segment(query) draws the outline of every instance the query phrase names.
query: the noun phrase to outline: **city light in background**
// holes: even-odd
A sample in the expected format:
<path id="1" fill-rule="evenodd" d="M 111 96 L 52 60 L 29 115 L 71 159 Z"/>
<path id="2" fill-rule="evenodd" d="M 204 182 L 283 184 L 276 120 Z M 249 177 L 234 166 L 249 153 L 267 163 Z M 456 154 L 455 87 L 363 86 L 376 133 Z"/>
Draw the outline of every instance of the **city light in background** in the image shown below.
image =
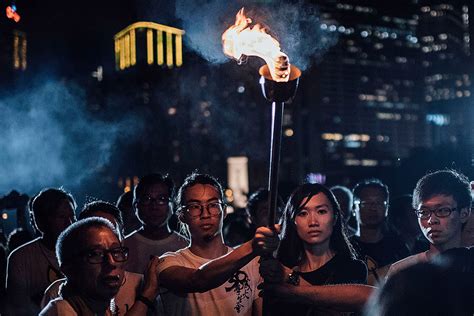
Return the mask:
<path id="1" fill-rule="evenodd" d="M 295 100 L 284 111 L 280 182 L 280 191 L 284 196 L 302 181 L 350 185 L 364 177 L 380 177 L 397 193 L 411 192 L 415 181 L 429 169 L 456 168 L 473 178 L 474 125 L 472 78 L 474 74 L 471 41 L 473 30 L 471 20 L 473 5 L 469 0 L 444 1 L 404 0 L 393 4 L 386 1 L 337 1 L 333 0 L 281 2 L 271 0 L 227 2 L 214 0 L 201 7 L 192 1 L 141 1 L 123 4 L 114 1 L 69 3 L 54 1 L 35 3 L 24 1 L 2 2 L 0 23 L 0 123 L 2 130 L 0 137 L 0 197 L 14 189 L 31 196 L 45 186 L 65 186 L 81 200 L 92 197 L 114 201 L 120 193 L 131 190 L 139 177 L 151 172 L 170 173 L 177 183 L 195 169 L 215 175 L 227 185 L 229 197 L 240 207 L 245 204 L 247 194 L 267 184 L 270 107 L 261 95 L 257 70 L 264 62 L 250 56 L 244 65 L 237 65 L 222 53 L 221 33 L 234 22 L 235 14 L 241 7 L 277 35 L 281 48 L 303 72 Z M 4 210 L 1 219 L 11 221 L 13 216 Z"/>

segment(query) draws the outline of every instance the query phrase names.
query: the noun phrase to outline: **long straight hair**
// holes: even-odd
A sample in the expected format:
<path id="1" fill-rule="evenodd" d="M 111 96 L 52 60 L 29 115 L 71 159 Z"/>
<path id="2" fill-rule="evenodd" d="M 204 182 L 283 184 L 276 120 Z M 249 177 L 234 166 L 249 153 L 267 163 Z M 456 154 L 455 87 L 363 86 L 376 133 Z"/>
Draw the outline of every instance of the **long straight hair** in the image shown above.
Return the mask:
<path id="1" fill-rule="evenodd" d="M 324 194 L 330 202 L 333 210 L 336 221 L 330 239 L 329 248 L 338 254 L 352 258 L 356 258 L 356 252 L 346 236 L 345 229 L 342 219 L 342 213 L 339 205 L 335 197 L 331 191 L 323 185 L 316 183 L 315 184 L 307 183 L 296 188 L 291 195 L 286 205 L 282 219 L 282 238 L 277 256 L 281 263 L 290 268 L 301 264 L 304 258 L 304 247 L 303 242 L 297 233 L 295 222 L 296 215 L 303 209 L 313 196 L 320 193 Z"/>

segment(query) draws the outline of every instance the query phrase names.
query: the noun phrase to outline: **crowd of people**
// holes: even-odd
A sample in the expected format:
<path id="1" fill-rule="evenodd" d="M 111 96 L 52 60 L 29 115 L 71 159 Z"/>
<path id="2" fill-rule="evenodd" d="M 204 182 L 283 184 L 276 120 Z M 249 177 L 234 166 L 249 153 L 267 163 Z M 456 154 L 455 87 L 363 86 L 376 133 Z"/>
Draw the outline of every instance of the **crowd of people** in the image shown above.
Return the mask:
<path id="1" fill-rule="evenodd" d="M 268 222 L 268 191 L 262 188 L 250 195 L 246 209 L 230 213 L 222 186 L 214 176 L 195 172 L 189 175 L 177 189 L 169 175 L 150 174 L 141 178 L 134 190 L 123 194 L 115 204 L 100 200 L 88 202 L 77 212 L 75 197 L 61 188 L 45 188 L 29 200 L 28 207 L 37 237 L 9 249 L 2 248 L 3 294 L 0 299 L 0 315 L 7 315 L 263 315 L 474 315 L 474 246 L 474 216 L 471 212 L 472 190 L 469 180 L 458 171 L 440 170 L 427 174 L 418 181 L 412 195 L 391 198 L 388 186 L 377 179 L 366 179 L 356 184 L 352 190 L 343 186 L 328 187 L 317 183 L 305 183 L 296 187 L 287 200 L 277 199 L 276 224 Z"/>

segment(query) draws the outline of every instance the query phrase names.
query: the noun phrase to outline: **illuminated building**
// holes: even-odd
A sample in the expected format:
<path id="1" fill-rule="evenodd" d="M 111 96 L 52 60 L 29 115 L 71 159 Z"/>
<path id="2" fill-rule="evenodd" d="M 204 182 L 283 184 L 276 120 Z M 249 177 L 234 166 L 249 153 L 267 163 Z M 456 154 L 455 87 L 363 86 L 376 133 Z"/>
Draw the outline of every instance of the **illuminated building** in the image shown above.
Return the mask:
<path id="1" fill-rule="evenodd" d="M 459 141 L 468 140 L 472 143 L 472 113 L 468 114 L 471 109 L 470 103 L 472 99 L 471 94 L 472 67 L 470 67 L 471 54 L 469 17 L 470 9 L 469 1 L 420 1 L 420 16 L 419 35 L 421 47 L 421 60 L 424 85 L 423 96 L 428 112 L 426 118 L 431 126 L 431 138 L 434 144 L 458 143 Z"/>
<path id="2" fill-rule="evenodd" d="M 6 7 L 6 14 L 4 10 L 0 16 L 0 22 L 2 26 L 0 30 L 0 66 L 2 70 L 0 73 L 0 79 L 4 87 L 7 84 L 12 84 L 14 78 L 25 72 L 27 68 L 27 38 L 26 34 L 23 30 L 22 32 L 23 26 L 18 23 L 20 20 L 20 16 L 16 11 L 16 7 L 14 4 Z"/>
<path id="3" fill-rule="evenodd" d="M 467 1 L 433 1 L 407 0 L 391 3 L 376 1 L 359 2 L 326 0 L 319 3 L 321 21 L 320 28 L 328 36 L 337 36 L 337 43 L 323 56 L 322 61 L 304 74 L 299 93 L 304 95 L 299 108 L 289 106 L 284 130 L 287 162 L 282 169 L 297 180 L 312 172 L 328 173 L 333 181 L 346 181 L 345 175 L 377 174 L 381 170 L 394 170 L 401 160 L 410 156 L 416 148 L 430 148 L 447 143 L 456 144 L 467 140 L 474 148 L 474 132 L 471 85 L 472 77 L 469 14 L 472 5 Z"/>
<path id="4" fill-rule="evenodd" d="M 141 62 L 151 65 L 166 66 L 170 68 L 175 67 L 181 67 L 183 63 L 182 38 L 184 31 L 173 27 L 167 26 L 152 22 L 136 22 L 127 27 L 115 35 L 114 39 L 115 45 L 115 61 L 117 70 L 123 70 L 127 68 L 132 67 Z"/>
<path id="5" fill-rule="evenodd" d="M 16 74 L 24 72 L 27 68 L 27 42 L 26 33 L 20 31 L 15 29 L 8 30 L 4 30 L 0 32 L 0 64 L 2 68 L 1 77 L 7 81 Z"/>
<path id="6" fill-rule="evenodd" d="M 17 70 L 22 70 L 22 71 L 26 70 L 27 66 L 27 45 L 26 34 L 22 32 L 15 30 L 13 33 L 13 52 L 12 56 L 13 62 L 13 68 Z"/>
<path id="7" fill-rule="evenodd" d="M 293 161 L 302 162 L 301 170 L 293 170 L 300 178 L 312 172 L 328 173 L 332 178 L 349 174 L 356 175 L 356 167 L 377 169 L 395 166 L 397 159 L 409 156 L 411 148 L 430 146 L 422 98 L 419 65 L 420 45 L 417 33 L 419 22 L 418 5 L 413 1 L 407 0 L 391 4 L 379 1 L 364 1 L 362 5 L 352 1 L 338 1 L 328 0 L 319 3 L 321 19 L 320 29 L 326 36 L 337 37 L 337 43 L 323 56 L 322 61 L 305 74 L 300 93 L 305 95 L 300 108 L 295 108 L 290 121 L 295 134 L 285 140 L 293 144 L 290 154 Z M 294 163 L 289 163 L 287 167 L 295 169 Z"/>
<path id="8" fill-rule="evenodd" d="M 117 107 L 116 111 L 128 111 L 135 116 L 137 112 L 145 113 L 141 119 L 144 125 L 139 127 L 144 138 L 139 142 L 129 144 L 128 149 L 134 154 L 134 159 L 121 169 L 117 177 L 119 187 L 125 191 L 133 188 L 132 177 L 123 175 L 143 175 L 157 169 L 166 172 L 174 172 L 181 162 L 182 153 L 180 144 L 183 143 L 179 129 L 184 115 L 183 106 L 179 97 L 179 85 L 181 73 L 185 65 L 183 61 L 183 37 L 185 31 L 177 28 L 152 22 L 140 22 L 131 24 L 114 35 L 115 72 L 110 76 L 110 80 L 104 79 L 104 84 L 109 86 L 110 93 L 121 100 L 111 105 Z"/>

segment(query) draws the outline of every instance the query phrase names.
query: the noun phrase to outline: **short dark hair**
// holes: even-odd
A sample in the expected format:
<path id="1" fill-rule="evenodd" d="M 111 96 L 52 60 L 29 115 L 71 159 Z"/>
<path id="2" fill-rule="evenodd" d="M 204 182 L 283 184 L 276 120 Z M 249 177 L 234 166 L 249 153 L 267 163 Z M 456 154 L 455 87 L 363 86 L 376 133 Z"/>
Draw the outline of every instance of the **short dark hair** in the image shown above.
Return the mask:
<path id="1" fill-rule="evenodd" d="M 255 220 L 257 213 L 256 215 L 258 205 L 263 202 L 267 202 L 269 197 L 269 193 L 268 189 L 264 188 L 259 188 L 258 190 L 251 194 L 249 198 L 246 206 L 246 210 L 247 214 L 251 217 L 252 220 Z M 282 211 L 284 204 L 283 200 L 279 194 L 277 197 L 277 218 L 281 218 Z"/>
<path id="2" fill-rule="evenodd" d="M 330 188 L 331 192 L 336 195 L 335 192 L 340 192 L 344 194 L 351 200 L 353 199 L 353 194 L 351 190 L 345 186 L 339 185 L 337 185 Z"/>
<path id="3" fill-rule="evenodd" d="M 145 176 L 141 178 L 136 186 L 135 185 L 134 192 L 133 201 L 137 200 L 141 196 L 144 194 L 145 190 L 153 185 L 158 184 L 162 184 L 166 186 L 168 190 L 168 193 L 171 199 L 173 199 L 174 195 L 175 186 L 173 181 L 169 175 L 167 174 L 164 175 L 156 173 L 145 175 Z"/>
<path id="4" fill-rule="evenodd" d="M 446 169 L 448 170 L 440 170 L 427 174 L 420 179 L 417 183 L 413 193 L 413 208 L 417 209 L 422 202 L 436 195 L 441 195 L 452 196 L 457 203 L 458 209 L 469 208 L 471 207 L 471 187 L 468 178 L 464 175 L 454 170 Z"/>
<path id="5" fill-rule="evenodd" d="M 383 193 L 385 201 L 389 201 L 389 190 L 387 186 L 380 179 L 374 178 L 370 178 L 372 179 L 366 179 L 357 183 L 354 188 L 353 191 L 354 200 L 360 200 L 361 191 L 367 188 L 373 188 L 378 189 Z"/>
<path id="6" fill-rule="evenodd" d="M 117 200 L 116 205 L 121 211 L 124 205 L 128 205 L 128 207 L 131 207 L 133 203 L 133 191 L 127 191 L 120 195 L 118 199 Z"/>
<path id="7" fill-rule="evenodd" d="M 346 213 L 344 213 L 344 215 L 346 222 L 350 219 L 351 215 L 351 210 L 353 206 L 353 203 L 354 199 L 352 191 L 348 188 L 344 186 L 340 185 L 337 185 L 330 188 L 331 192 L 335 195 L 336 199 L 340 205 L 342 210 L 344 211 L 344 207 L 343 207 L 342 202 L 346 201 L 343 199 L 347 199 L 347 203 L 345 207 L 347 207 Z"/>
<path id="8" fill-rule="evenodd" d="M 48 215 L 50 215 L 52 211 L 56 211 L 62 201 L 66 200 L 72 204 L 74 211 L 77 206 L 76 202 L 71 194 L 62 188 L 47 188 L 42 190 L 37 194 L 29 205 L 30 211 L 33 215 L 35 219 L 42 218 Z"/>
<path id="9" fill-rule="evenodd" d="M 123 220 L 121 211 L 118 207 L 108 202 L 100 200 L 96 200 L 85 204 L 79 214 L 78 217 L 79 220 L 95 216 L 92 214 L 100 211 L 111 215 L 115 218 L 120 227 L 123 227 Z"/>
<path id="10" fill-rule="evenodd" d="M 300 237 L 298 236 L 294 222 L 296 216 L 303 207 L 309 202 L 311 198 L 317 194 L 322 193 L 327 197 L 330 202 L 336 216 L 336 220 L 330 240 L 330 248 L 339 254 L 347 257 L 356 258 L 356 253 L 352 245 L 346 236 L 345 229 L 342 219 L 342 213 L 339 205 L 333 193 L 326 187 L 318 183 L 306 183 L 296 188 L 291 195 L 286 205 L 282 220 L 282 238 L 278 252 L 277 257 L 286 267 L 293 267 L 300 264 L 303 259 L 304 251 L 303 243 Z"/>
<path id="11" fill-rule="evenodd" d="M 78 221 L 72 224 L 61 233 L 56 243 L 56 256 L 60 266 L 73 260 L 80 250 L 78 246 L 82 245 L 82 239 L 86 231 L 91 228 L 108 228 L 116 235 L 118 240 L 120 240 L 120 235 L 111 222 L 101 217 L 90 217 Z"/>
<path id="12" fill-rule="evenodd" d="M 220 200 L 224 202 L 224 198 L 223 189 L 221 185 L 218 180 L 214 177 L 210 175 L 206 174 L 202 174 L 195 172 L 191 173 L 193 174 L 188 175 L 185 179 L 183 183 L 178 190 L 176 197 L 176 201 L 177 209 L 184 205 L 184 195 L 187 189 L 197 184 L 210 185 L 214 187 L 218 192 Z"/>

